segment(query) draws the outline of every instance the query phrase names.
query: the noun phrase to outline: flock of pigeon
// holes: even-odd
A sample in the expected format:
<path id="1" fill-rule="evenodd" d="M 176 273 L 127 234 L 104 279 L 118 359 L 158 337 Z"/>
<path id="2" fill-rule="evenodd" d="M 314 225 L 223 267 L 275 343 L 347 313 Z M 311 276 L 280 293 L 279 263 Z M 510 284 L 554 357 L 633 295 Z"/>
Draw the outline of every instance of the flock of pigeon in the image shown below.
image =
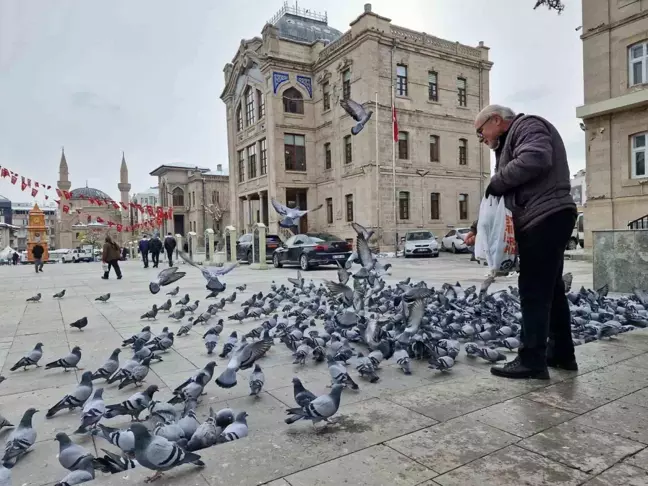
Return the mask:
<path id="1" fill-rule="evenodd" d="M 372 233 L 356 223 L 356 250 L 337 270 L 338 281 L 307 282 L 299 272 L 285 284 L 272 283 L 269 293 L 254 293 L 225 319 L 214 319 L 248 289 L 245 283 L 227 297 L 218 297 L 228 286 L 219 280 L 238 264 L 218 268 L 198 266 L 187 254 L 180 254 L 189 265 L 199 268 L 207 283 L 208 297 L 217 299 L 203 312 L 197 312 L 201 302 L 186 294 L 173 305 L 170 298 L 143 314 L 141 320 L 156 320 L 162 311 L 179 326 L 175 333 L 167 326 L 155 337 L 149 325 L 123 342 L 97 371 L 85 371 L 78 386 L 47 411 L 48 418 L 63 410 L 81 409 L 80 424 L 74 434 L 91 434 L 119 448 L 119 454 L 103 449 L 104 457 L 95 457 L 61 431 L 56 437 L 60 447 L 59 462 L 70 473 L 57 484 L 73 485 L 94 479 L 96 469 L 113 474 L 139 465 L 156 473 L 146 481 L 156 480 L 163 472 L 183 464 L 205 465 L 196 451 L 248 436 L 247 413 L 213 409 L 202 423 L 196 415 L 196 406 L 212 378 L 219 388 L 232 388 L 238 384 L 238 371 L 252 369 L 249 380 L 250 395 L 258 397 L 266 381 L 260 363 L 273 346 L 286 346 L 294 357 L 295 375 L 305 366 L 327 366 L 331 379 L 330 393 L 318 396 L 307 390 L 297 376 L 293 380 L 295 407 L 286 410 L 286 424 L 302 421 L 333 423 L 345 389 L 358 393 L 362 379 L 370 386 L 380 386 L 381 367 L 390 362 L 401 370 L 405 381 L 412 372 L 411 360 L 426 360 L 433 372 L 451 372 L 463 351 L 464 359 L 481 359 L 493 363 L 507 359 L 504 350 L 515 351 L 520 345 L 521 316 L 518 290 L 513 287 L 488 294 L 491 278 L 480 289 L 447 283 L 436 289 L 409 279 L 388 286 L 383 277 L 391 267 L 378 261 L 368 247 Z M 610 298 L 605 287 L 599 290 L 571 289 L 571 274 L 563 276 L 572 315 L 572 335 L 576 345 L 648 326 L 648 293 L 638 290 L 628 297 Z M 119 403 L 107 404 L 103 397 L 104 388 L 93 385 L 96 380 L 104 380 L 106 389 L 119 381 L 118 389 L 144 383 L 152 363 L 162 360 L 177 338 L 189 335 L 195 325 L 209 326 L 202 336 L 208 357 L 217 352 L 222 331 L 231 320 L 233 329 L 228 331 L 217 357 L 228 360 L 224 370 L 215 377 L 216 361 L 210 361 L 177 387 L 168 402 L 153 399 L 159 387 L 151 385 Z M 0 473 L 0 486 L 10 483 L 10 468 L 30 449 L 37 437 L 31 421 L 36 410 L 30 407 L 7 440 Z M 161 271 L 148 288 L 154 294 L 186 275 L 175 267 Z M 81 359 L 81 349 L 75 346 L 69 355 L 46 364 L 45 369 L 76 369 Z M 16 371 L 39 365 L 44 346 L 40 343 L 10 369 Z M 131 417 L 133 422 L 127 429 L 115 429 L 101 422 L 119 416 Z M 247 319 L 262 320 L 260 325 L 244 334 L 234 326 Z M 123 348 L 132 347 L 132 356 L 121 363 L 120 354 Z M 87 318 L 70 325 L 82 330 L 87 324 Z M 105 294 L 95 300 L 107 303 L 111 294 Z M 166 295 L 174 297 L 181 291 L 177 286 Z M 0 417 L 1 426 L 12 426 L 5 418 Z M 145 410 L 149 414 L 143 422 L 138 421 Z M 351 274 L 354 263 L 361 267 Z M 40 301 L 40 294 L 28 300 Z M 64 291 L 54 296 L 63 299 Z"/>

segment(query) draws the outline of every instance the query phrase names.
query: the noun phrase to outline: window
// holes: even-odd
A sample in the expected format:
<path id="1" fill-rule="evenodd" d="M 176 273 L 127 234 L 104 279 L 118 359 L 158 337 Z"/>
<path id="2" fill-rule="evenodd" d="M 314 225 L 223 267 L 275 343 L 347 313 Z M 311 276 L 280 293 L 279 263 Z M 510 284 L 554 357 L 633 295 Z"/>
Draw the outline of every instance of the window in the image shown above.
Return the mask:
<path id="1" fill-rule="evenodd" d="M 459 219 L 462 220 L 468 220 L 469 215 L 468 212 L 468 194 L 460 194 L 459 197 Z"/>
<path id="2" fill-rule="evenodd" d="M 239 104 L 236 110 L 236 114 L 237 132 L 241 131 L 243 128 L 243 121 L 242 114 L 241 105 Z"/>
<path id="3" fill-rule="evenodd" d="M 331 169 L 332 167 L 332 163 L 331 144 L 329 143 L 325 143 L 324 145 L 325 157 L 325 169 Z"/>
<path id="4" fill-rule="evenodd" d="M 333 205 L 332 198 L 327 198 L 326 201 L 326 206 L 327 224 L 333 224 Z"/>
<path id="5" fill-rule="evenodd" d="M 439 162 L 440 158 L 439 157 L 440 153 L 439 148 L 439 136 L 434 135 L 430 135 L 430 162 Z"/>
<path id="6" fill-rule="evenodd" d="M 306 171 L 305 136 L 296 134 L 285 134 L 284 138 L 285 156 L 285 170 L 300 171 Z"/>
<path id="7" fill-rule="evenodd" d="M 410 216 L 409 205 L 409 192 L 401 191 L 399 194 L 399 218 L 402 220 L 409 220 Z"/>
<path id="8" fill-rule="evenodd" d="M 345 100 L 350 98 L 351 96 L 351 71 L 348 69 L 343 72 L 343 84 L 342 95 Z"/>
<path id="9" fill-rule="evenodd" d="M 254 102 L 254 95 L 253 90 L 249 85 L 245 91 L 246 120 L 246 125 L 249 126 L 255 123 Z"/>
<path id="10" fill-rule="evenodd" d="M 265 102 L 263 94 L 261 90 L 257 90 L 256 93 L 257 97 L 258 117 L 260 119 L 264 118 L 265 112 Z"/>
<path id="11" fill-rule="evenodd" d="M 248 167 L 248 179 L 256 178 L 257 174 L 256 159 L 256 144 L 252 144 L 246 148 L 247 153 Z"/>
<path id="12" fill-rule="evenodd" d="M 238 166 L 239 182 L 241 182 L 245 180 L 245 165 L 244 152 L 245 151 L 242 150 L 238 151 Z"/>
<path id="13" fill-rule="evenodd" d="M 398 158 L 406 161 L 409 157 L 408 148 L 408 132 L 398 132 Z"/>
<path id="14" fill-rule="evenodd" d="M 646 138 L 648 137 L 648 133 L 643 133 L 632 136 L 632 149 L 631 178 L 643 178 L 647 177 L 646 166 Z"/>
<path id="15" fill-rule="evenodd" d="M 465 139 L 459 139 L 459 165 L 467 165 L 467 140 Z"/>
<path id="16" fill-rule="evenodd" d="M 196 204 L 195 195 L 195 191 L 192 191 L 191 196 L 191 203 L 194 207 Z"/>
<path id="17" fill-rule="evenodd" d="M 397 95 L 402 96 L 407 96 L 408 92 L 408 86 L 407 67 L 406 65 L 398 64 L 396 70 L 396 91 Z"/>
<path id="18" fill-rule="evenodd" d="M 352 163 L 352 146 L 351 137 L 352 136 L 348 135 L 344 137 L 344 145 L 345 163 L 348 164 Z"/>
<path id="19" fill-rule="evenodd" d="M 266 175 L 267 173 L 267 156 L 266 139 L 262 139 L 260 142 L 260 175 Z"/>
<path id="20" fill-rule="evenodd" d="M 172 196 L 173 206 L 184 206 L 184 192 L 181 188 L 177 187 L 172 191 Z"/>
<path id="21" fill-rule="evenodd" d="M 430 220 L 440 220 L 440 193 L 431 193 L 430 198 Z"/>
<path id="22" fill-rule="evenodd" d="M 218 192 L 216 191 L 212 191 L 211 198 L 211 204 L 216 204 L 218 201 Z"/>
<path id="23" fill-rule="evenodd" d="M 466 79 L 464 78 L 458 77 L 457 80 L 458 98 L 458 102 L 459 106 L 465 107 L 467 106 L 466 83 Z"/>
<path id="24" fill-rule="evenodd" d="M 346 205 L 346 221 L 351 223 L 354 219 L 353 204 L 353 195 L 348 193 L 345 197 Z"/>
<path id="25" fill-rule="evenodd" d="M 647 82 L 646 70 L 648 69 L 648 44 L 644 42 L 633 45 L 629 47 L 629 85 L 632 86 L 645 83 Z"/>
<path id="26" fill-rule="evenodd" d="M 330 109 L 330 99 L 329 84 L 328 82 L 324 82 L 322 86 L 323 94 L 323 110 L 325 111 Z"/>
<path id="27" fill-rule="evenodd" d="M 284 92 L 283 96 L 284 112 L 289 113 L 300 114 L 304 114 L 304 106 L 303 97 L 301 93 L 295 88 L 289 88 Z"/>
<path id="28" fill-rule="evenodd" d="M 437 80 L 439 75 L 433 71 L 428 71 L 428 99 L 431 101 L 438 102 L 438 84 Z"/>

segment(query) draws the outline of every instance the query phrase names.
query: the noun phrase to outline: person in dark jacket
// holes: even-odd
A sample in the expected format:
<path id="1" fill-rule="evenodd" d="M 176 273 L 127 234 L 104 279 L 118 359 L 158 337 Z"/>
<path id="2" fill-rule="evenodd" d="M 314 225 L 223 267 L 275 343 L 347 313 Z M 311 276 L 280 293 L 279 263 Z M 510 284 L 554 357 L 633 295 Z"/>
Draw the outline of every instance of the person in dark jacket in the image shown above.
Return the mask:
<path id="1" fill-rule="evenodd" d="M 497 105 L 492 105 L 485 108 L 476 118 L 475 127 L 478 138 L 496 152 L 496 169 L 486 189 L 486 196 L 503 196 L 507 207 L 512 214 L 519 261 L 519 287 L 522 315 L 521 345 L 517 357 L 503 366 L 490 368 L 494 375 L 510 378 L 526 378 L 549 379 L 547 366 L 577 371 L 571 332 L 571 318 L 562 277 L 564 252 L 577 217 L 576 206 L 570 192 L 570 176 L 566 152 L 562 138 L 554 126 L 542 117 L 514 113 L 511 109 Z"/>
<path id="2" fill-rule="evenodd" d="M 32 248 L 32 255 L 34 259 L 34 264 L 36 273 L 43 272 L 43 264 L 42 259 L 44 252 L 43 246 L 38 243 Z"/>
<path id="3" fill-rule="evenodd" d="M 109 279 L 110 268 L 114 268 L 117 279 L 122 279 L 122 273 L 119 265 L 120 251 L 119 245 L 115 243 L 109 235 L 106 235 L 102 253 L 102 262 L 108 265 L 108 269 L 104 273 L 101 279 Z"/>
<path id="4" fill-rule="evenodd" d="M 166 252 L 168 259 L 169 263 L 169 267 L 173 267 L 173 253 L 177 245 L 176 239 L 175 239 L 170 231 L 164 239 L 164 248 Z"/>
<path id="5" fill-rule="evenodd" d="M 13 265 L 17 265 L 20 259 L 20 257 L 18 253 L 16 252 L 14 252 L 12 256 Z"/>
<path id="6" fill-rule="evenodd" d="M 149 240 L 146 234 L 140 241 L 138 247 L 141 254 L 142 259 L 144 266 L 144 268 L 148 268 L 149 263 L 148 259 L 149 247 Z"/>
<path id="7" fill-rule="evenodd" d="M 159 256 L 163 246 L 162 243 L 157 234 L 155 234 L 149 241 L 149 248 L 153 265 L 153 268 L 158 268 L 159 260 Z"/>

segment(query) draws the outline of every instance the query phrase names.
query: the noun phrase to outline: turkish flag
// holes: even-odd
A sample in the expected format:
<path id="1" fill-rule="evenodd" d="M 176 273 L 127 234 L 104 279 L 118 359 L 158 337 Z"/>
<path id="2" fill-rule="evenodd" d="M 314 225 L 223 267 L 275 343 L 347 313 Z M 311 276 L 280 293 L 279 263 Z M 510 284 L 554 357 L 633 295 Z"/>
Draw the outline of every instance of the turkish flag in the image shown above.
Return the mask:
<path id="1" fill-rule="evenodd" d="M 117 223 L 116 228 L 118 232 L 122 232 L 123 227 L 122 224 L 118 224 Z"/>
<path id="2" fill-rule="evenodd" d="M 394 142 L 398 142 L 399 140 L 399 135 L 398 137 L 399 130 L 398 126 L 397 115 L 395 105 L 393 105 L 392 108 L 392 114 L 393 134 L 393 138 Z"/>
<path id="3" fill-rule="evenodd" d="M 128 210 L 128 205 L 122 202 L 120 203 L 122 207 L 124 210 Z"/>
<path id="4" fill-rule="evenodd" d="M 38 191 L 36 188 L 32 188 L 31 193 L 32 197 L 35 197 L 37 195 Z"/>

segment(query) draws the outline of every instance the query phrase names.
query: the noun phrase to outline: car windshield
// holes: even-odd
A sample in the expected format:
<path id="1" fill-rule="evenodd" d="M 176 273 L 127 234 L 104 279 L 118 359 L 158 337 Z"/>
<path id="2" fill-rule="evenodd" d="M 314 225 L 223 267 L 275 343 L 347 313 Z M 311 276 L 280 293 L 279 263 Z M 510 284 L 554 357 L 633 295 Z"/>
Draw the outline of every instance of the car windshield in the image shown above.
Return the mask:
<path id="1" fill-rule="evenodd" d="M 458 233 L 464 235 L 462 234 L 466 234 L 471 231 L 470 230 L 469 228 L 462 228 L 457 230 Z"/>
<path id="2" fill-rule="evenodd" d="M 342 241 L 340 238 L 330 234 L 326 233 L 312 233 L 307 235 L 314 243 L 329 242 Z"/>
<path id="3" fill-rule="evenodd" d="M 434 239 L 434 237 L 432 233 L 428 231 L 421 231 L 417 232 L 413 232 L 407 233 L 406 237 L 406 241 L 421 241 Z"/>
<path id="4" fill-rule="evenodd" d="M 281 241 L 279 237 L 275 235 L 266 235 L 266 242 L 269 243 L 277 243 Z"/>

